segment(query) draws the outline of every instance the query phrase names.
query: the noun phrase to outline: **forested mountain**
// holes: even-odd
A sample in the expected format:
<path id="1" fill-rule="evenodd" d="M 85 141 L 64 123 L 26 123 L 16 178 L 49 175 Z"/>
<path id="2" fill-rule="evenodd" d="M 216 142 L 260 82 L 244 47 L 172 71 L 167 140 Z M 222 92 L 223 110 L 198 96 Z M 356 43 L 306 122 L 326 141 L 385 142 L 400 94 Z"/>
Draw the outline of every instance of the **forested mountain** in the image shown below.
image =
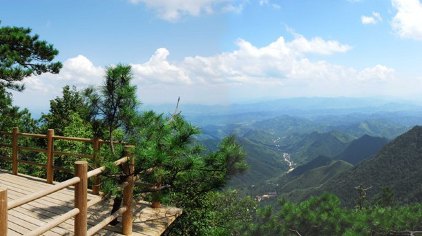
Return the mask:
<path id="1" fill-rule="evenodd" d="M 351 142 L 343 152 L 338 155 L 335 159 L 343 160 L 352 164 L 355 165 L 362 161 L 372 157 L 385 145 L 388 143 L 388 139 L 379 137 L 374 137 L 367 135 L 365 135 Z"/>
<path id="2" fill-rule="evenodd" d="M 313 192 L 313 194 L 321 193 L 326 191 L 331 192 L 339 196 L 346 205 L 354 205 L 354 199 L 352 193 L 356 192 L 355 187 L 361 185 L 365 188 L 368 188 L 367 195 L 369 199 L 373 199 L 377 193 L 380 193 L 383 188 L 390 188 L 395 194 L 396 201 L 404 203 L 419 202 L 422 200 L 422 187 L 421 183 L 422 177 L 422 126 L 417 126 L 394 140 L 388 144 L 373 158 L 362 162 L 352 169 L 339 175 L 329 181 L 317 191 Z"/>
<path id="3" fill-rule="evenodd" d="M 292 200 L 295 200 L 297 197 L 304 198 L 311 196 L 307 194 L 308 190 L 314 189 L 319 187 L 331 179 L 345 172 L 354 167 L 351 164 L 340 160 L 341 161 L 332 161 L 327 165 L 326 165 L 311 169 L 298 176 L 291 176 L 287 175 L 288 182 L 283 185 L 279 185 L 276 189 L 277 193 L 282 197 Z"/>
<path id="4" fill-rule="evenodd" d="M 326 156 L 318 156 L 318 157 L 312 160 L 305 164 L 301 165 L 297 167 L 291 172 L 287 175 L 292 176 L 298 176 L 306 172 L 318 167 L 325 166 L 331 163 L 332 161 L 332 159 Z"/>
<path id="5" fill-rule="evenodd" d="M 272 148 L 253 141 L 248 139 L 242 138 L 238 138 L 237 140 L 243 147 L 247 154 L 246 158 L 249 168 L 245 173 L 238 175 L 231 179 L 229 186 L 246 186 L 258 183 L 258 182 L 278 176 L 280 173 L 284 173 L 288 170 L 288 166 L 282 158 L 280 152 Z"/>
<path id="6" fill-rule="evenodd" d="M 387 134 L 387 136 L 398 135 L 400 130 L 407 130 L 407 127 L 393 122 L 385 122 L 377 124 L 365 115 L 353 115 L 351 120 L 344 119 L 345 116 L 331 116 L 323 115 L 324 119 L 315 118 L 311 119 L 287 115 L 283 115 L 274 118 L 240 123 L 207 125 L 203 127 L 203 134 L 197 139 L 211 149 L 215 148 L 221 138 L 233 133 L 246 150 L 249 168 L 244 174 L 236 176 L 232 179 L 230 186 L 234 187 L 255 185 L 285 174 L 288 170 L 310 162 L 319 156 L 323 156 L 338 160 L 343 159 L 354 164 L 374 154 L 386 141 L 381 134 Z M 361 135 L 376 134 L 379 138 L 363 137 L 360 141 Z M 290 158 L 285 161 L 285 157 Z"/>

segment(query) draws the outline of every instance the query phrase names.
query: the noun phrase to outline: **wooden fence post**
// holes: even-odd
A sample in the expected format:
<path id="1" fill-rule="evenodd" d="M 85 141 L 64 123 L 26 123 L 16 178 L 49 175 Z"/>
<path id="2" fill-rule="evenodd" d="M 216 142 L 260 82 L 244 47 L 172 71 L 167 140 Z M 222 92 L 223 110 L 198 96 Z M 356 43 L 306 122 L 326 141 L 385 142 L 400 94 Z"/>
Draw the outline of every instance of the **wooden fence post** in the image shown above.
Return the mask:
<path id="1" fill-rule="evenodd" d="M 74 236 L 87 236 L 87 193 L 88 177 L 87 179 L 88 163 L 85 161 L 75 161 L 75 176 L 80 178 L 80 182 L 75 185 L 75 208 L 79 208 L 79 213 L 75 216 L 74 229 Z"/>
<path id="2" fill-rule="evenodd" d="M 93 139 L 93 153 L 94 165 L 94 169 L 98 168 L 99 167 L 100 149 L 100 141 L 97 137 Z M 94 194 L 99 195 L 100 189 L 100 177 L 99 175 L 95 175 L 93 181 L 93 185 L 92 189 Z"/>
<path id="3" fill-rule="evenodd" d="M 131 235 L 132 233 L 133 214 L 132 209 L 133 194 L 134 178 L 134 160 L 133 156 L 134 146 L 132 145 L 127 145 L 123 148 L 125 148 L 125 156 L 129 157 L 131 159 L 126 163 L 128 168 L 124 168 L 125 172 L 125 174 L 129 177 L 125 178 L 128 183 L 125 187 L 123 191 L 123 206 L 126 207 L 126 211 L 123 213 L 122 218 L 122 228 L 123 232 L 121 232 L 125 235 Z"/>
<path id="4" fill-rule="evenodd" d="M 12 130 L 12 173 L 15 175 L 19 174 L 18 173 L 18 135 L 19 131 L 18 127 L 14 127 Z"/>
<path id="5" fill-rule="evenodd" d="M 47 136 L 47 183 L 48 183 L 52 184 L 54 179 L 54 129 L 48 129 Z"/>
<path id="6" fill-rule="evenodd" d="M 0 187 L 0 235 L 2 235 L 7 236 L 8 226 L 8 218 L 7 199 L 7 189 L 3 187 Z"/>

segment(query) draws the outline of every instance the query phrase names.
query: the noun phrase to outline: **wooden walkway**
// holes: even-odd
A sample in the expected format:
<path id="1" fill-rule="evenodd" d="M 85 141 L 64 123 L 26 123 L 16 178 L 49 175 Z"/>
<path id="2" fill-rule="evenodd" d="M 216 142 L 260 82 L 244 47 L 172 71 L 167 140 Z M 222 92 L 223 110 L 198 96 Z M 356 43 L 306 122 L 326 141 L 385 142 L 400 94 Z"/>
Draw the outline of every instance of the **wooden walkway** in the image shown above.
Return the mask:
<path id="1" fill-rule="evenodd" d="M 71 210 L 74 205 L 74 193 L 73 188 L 67 188 L 57 192 L 8 211 L 8 235 L 23 235 L 50 221 L 56 217 Z M 137 202 L 134 207 L 134 214 L 133 235 L 161 235 L 168 226 L 182 213 L 181 209 L 175 208 L 168 208 L 154 209 L 150 208 L 148 203 L 144 202 Z M 52 186 L 44 182 L 45 180 L 23 175 L 14 175 L 0 171 L 0 187 L 7 187 L 8 191 L 8 200 L 9 202 L 29 194 L 43 190 Z M 88 211 L 88 227 L 99 222 L 104 218 L 108 216 L 111 208 L 111 202 L 101 202 L 90 207 Z M 62 235 L 73 235 L 73 218 L 66 221 L 44 234 L 53 236 Z M 113 227 L 108 226 L 96 235 L 119 235 L 119 226 Z M 96 202 L 100 201 L 100 197 L 92 194 L 88 194 L 88 202 Z"/>

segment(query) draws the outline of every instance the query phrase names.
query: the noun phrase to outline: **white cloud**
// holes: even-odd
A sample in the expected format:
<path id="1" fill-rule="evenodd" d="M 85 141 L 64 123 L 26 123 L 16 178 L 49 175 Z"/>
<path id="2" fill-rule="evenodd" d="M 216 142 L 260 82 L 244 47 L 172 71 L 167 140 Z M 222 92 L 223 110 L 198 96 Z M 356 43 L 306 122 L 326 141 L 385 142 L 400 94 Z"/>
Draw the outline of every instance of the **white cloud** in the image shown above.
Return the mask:
<path id="1" fill-rule="evenodd" d="M 368 16 L 361 16 L 361 20 L 362 24 L 368 25 L 369 24 L 376 24 L 382 21 L 382 17 L 381 17 L 380 13 L 376 12 L 372 12 L 372 15 Z"/>
<path id="2" fill-rule="evenodd" d="M 171 64 L 167 60 L 169 53 L 168 49 L 161 48 L 157 49 L 153 56 L 149 60 L 149 61 L 143 64 L 132 64 L 132 68 L 135 76 L 142 84 L 148 83 L 149 84 L 160 82 L 158 83 L 175 83 L 190 84 L 191 82 L 190 78 L 186 75 L 184 71 L 176 66 Z"/>
<path id="3" fill-rule="evenodd" d="M 282 37 L 263 47 L 258 47 L 245 40 L 238 39 L 236 50 L 225 52 L 212 56 L 190 56 L 178 61 L 171 62 L 168 58 L 170 52 L 164 48 L 157 49 L 147 62 L 139 64 L 132 64 L 133 71 L 140 99 L 145 103 L 160 102 L 175 102 L 179 95 L 184 102 L 199 103 L 220 103 L 265 97 L 296 96 L 348 96 L 373 95 L 383 91 L 388 94 L 398 88 L 394 70 L 384 65 L 376 65 L 361 69 L 335 64 L 322 60 L 310 59 L 309 54 L 322 58 L 335 53 L 344 53 L 352 49 L 348 45 L 332 40 L 326 40 L 317 37 L 309 39 L 297 34 L 294 39 L 289 41 Z M 25 80 L 28 88 L 24 93 L 44 100 L 43 104 L 48 104 L 48 100 L 61 94 L 61 89 L 65 84 L 76 85 L 80 88 L 90 85 L 98 86 L 102 83 L 105 69 L 99 66 L 95 66 L 89 59 L 81 55 L 64 61 L 64 66 L 59 75 L 43 75 L 29 78 Z M 388 90 L 383 88 L 395 82 L 395 86 L 390 86 Z M 32 103 L 34 99 L 23 99 Z"/>
<path id="4" fill-rule="evenodd" d="M 35 92 L 40 92 L 46 94 L 60 94 L 62 87 L 66 85 L 74 85 L 80 87 L 87 87 L 93 85 L 99 85 L 101 84 L 105 69 L 99 66 L 95 66 L 89 59 L 82 55 L 78 55 L 65 61 L 61 70 L 59 74 L 46 74 L 39 76 L 32 76 L 24 80 L 25 85 L 26 89 Z"/>
<path id="5" fill-rule="evenodd" d="M 143 3 L 149 8 L 157 12 L 158 16 L 163 19 L 169 21 L 177 21 L 182 17 L 187 15 L 194 16 L 198 16 L 202 14 L 212 14 L 216 12 L 226 12 L 230 11 L 237 12 L 241 11 L 242 7 L 242 3 L 237 3 L 238 0 L 129 0 L 131 3 L 136 4 Z"/>
<path id="6" fill-rule="evenodd" d="M 270 6 L 275 9 L 279 9 L 282 7 L 279 4 L 273 3 L 269 0 L 259 0 L 259 2 L 258 2 L 260 6 Z"/>
<path id="7" fill-rule="evenodd" d="M 418 0 L 392 0 L 393 7 L 397 10 L 397 12 L 393 19 L 392 24 L 393 30 L 401 37 L 405 38 L 409 38 L 418 40 L 422 40 L 422 3 Z"/>
<path id="8" fill-rule="evenodd" d="M 287 46 L 293 51 L 299 53 L 313 53 L 325 55 L 330 55 L 336 53 L 341 53 L 349 51 L 352 48 L 348 45 L 342 44 L 336 41 L 332 40 L 324 40 L 318 37 L 309 40 L 299 34 L 293 41 L 288 43 Z"/>

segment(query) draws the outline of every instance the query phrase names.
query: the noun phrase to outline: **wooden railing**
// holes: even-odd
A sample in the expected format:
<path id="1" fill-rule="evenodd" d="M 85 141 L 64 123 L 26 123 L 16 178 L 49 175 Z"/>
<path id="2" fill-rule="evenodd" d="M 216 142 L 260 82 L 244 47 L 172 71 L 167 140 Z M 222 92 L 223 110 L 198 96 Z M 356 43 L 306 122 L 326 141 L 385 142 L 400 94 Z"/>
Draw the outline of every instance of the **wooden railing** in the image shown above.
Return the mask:
<path id="1" fill-rule="evenodd" d="M 18 167 L 19 163 L 28 164 L 36 166 L 40 166 L 46 168 L 46 181 L 51 184 L 54 180 L 54 170 L 60 170 L 64 167 L 54 166 L 54 157 L 58 155 L 63 155 L 72 156 L 80 158 L 88 158 L 92 160 L 95 165 L 98 163 L 101 145 L 105 143 L 110 143 L 110 141 L 106 141 L 98 138 L 94 138 L 90 139 L 86 138 L 71 137 L 59 136 L 54 134 L 54 129 L 49 129 L 46 134 L 20 133 L 18 128 L 14 127 L 11 132 L 0 132 L 2 135 L 11 137 L 10 143 L 0 143 L 0 147 L 11 149 L 11 157 L 0 157 L 0 159 L 11 162 L 12 164 L 12 173 L 17 176 L 18 172 Z M 61 140 L 78 142 L 83 143 L 91 143 L 93 152 L 91 154 L 83 153 L 70 152 L 58 151 L 54 149 L 54 140 Z M 45 164 L 27 160 L 18 157 L 21 150 L 39 153 L 45 153 L 47 157 L 47 160 Z M 46 148 L 37 148 L 18 145 L 21 138 L 31 138 L 46 139 Z M 92 189 L 95 194 L 99 194 L 99 178 L 94 178 L 93 182 L 94 182 Z M 125 143 L 114 141 L 116 143 L 125 144 Z"/>
<path id="2" fill-rule="evenodd" d="M 133 146 L 125 146 L 127 155 L 113 163 L 118 166 L 124 163 L 128 164 L 128 168 L 123 168 L 127 177 L 126 181 L 123 185 L 123 206 L 115 213 L 107 217 L 102 221 L 96 225 L 88 229 L 87 218 L 87 208 L 99 202 L 99 200 L 92 200 L 87 203 L 88 183 L 88 178 L 96 176 L 102 173 L 106 168 L 103 166 L 88 172 L 88 165 L 86 161 L 79 161 L 75 162 L 75 176 L 70 179 L 52 186 L 46 190 L 40 191 L 10 202 L 7 201 L 7 189 L 0 187 L 0 235 L 7 235 L 8 225 L 8 210 L 15 208 L 68 187 L 74 185 L 74 200 L 75 204 L 73 209 L 38 228 L 30 232 L 31 236 L 39 235 L 51 229 L 74 216 L 74 235 L 81 236 L 93 235 L 119 216 L 122 215 L 122 234 L 127 235 L 132 234 L 132 200 L 134 179 L 133 175 L 134 171 L 134 160 L 131 155 Z"/>

